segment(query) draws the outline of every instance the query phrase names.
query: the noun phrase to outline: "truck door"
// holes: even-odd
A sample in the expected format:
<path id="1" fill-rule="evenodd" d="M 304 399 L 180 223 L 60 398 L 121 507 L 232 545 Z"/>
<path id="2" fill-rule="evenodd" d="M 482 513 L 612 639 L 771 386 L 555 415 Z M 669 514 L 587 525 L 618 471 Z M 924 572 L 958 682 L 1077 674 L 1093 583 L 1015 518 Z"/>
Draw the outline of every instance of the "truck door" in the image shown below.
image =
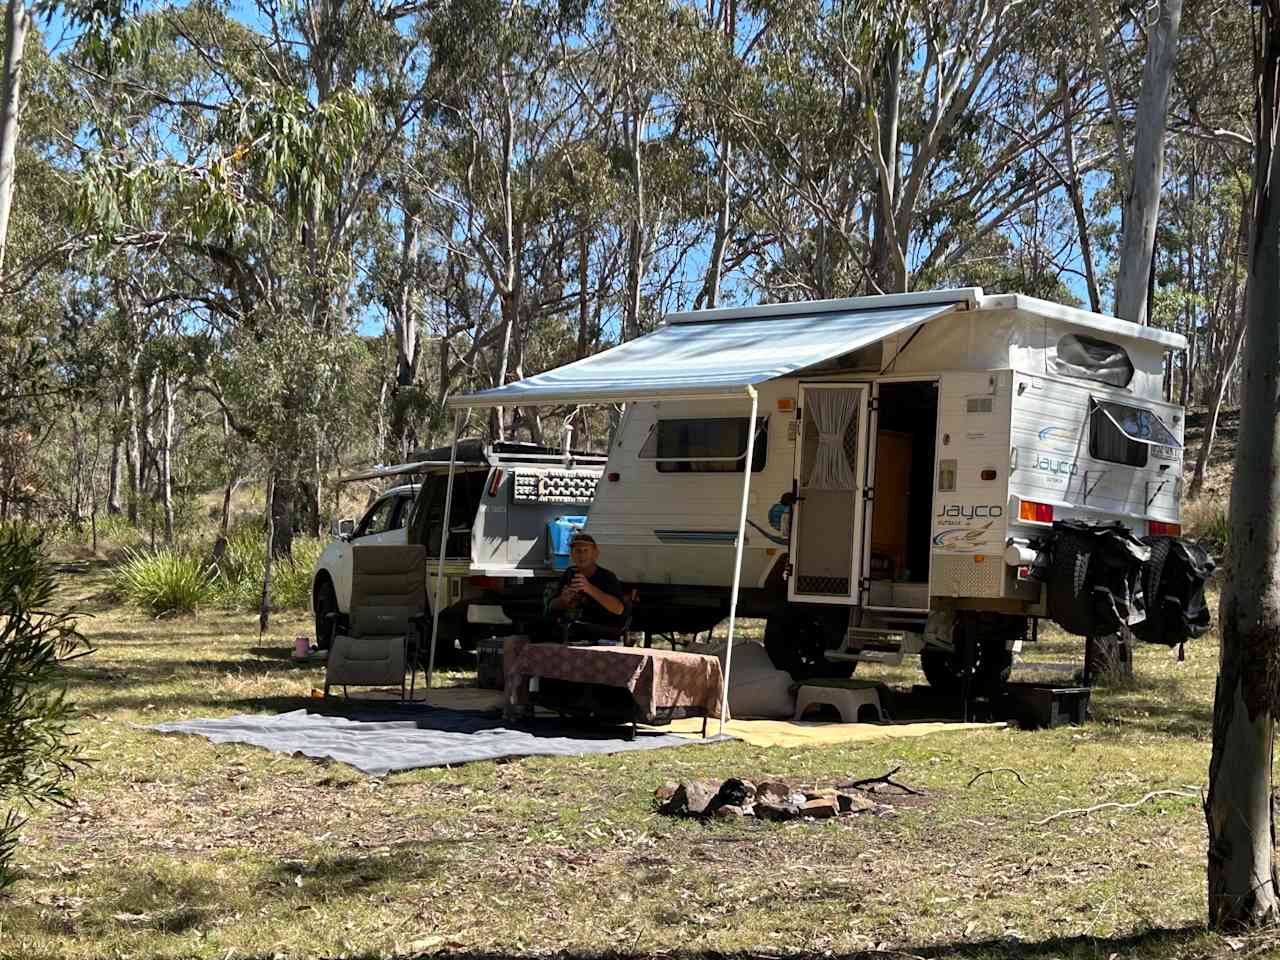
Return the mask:
<path id="1" fill-rule="evenodd" d="M 817 383 L 800 385 L 799 434 L 797 438 L 794 477 L 795 498 L 791 540 L 791 573 L 787 593 L 791 600 L 851 605 L 857 602 L 862 553 L 863 491 L 868 384 Z"/>

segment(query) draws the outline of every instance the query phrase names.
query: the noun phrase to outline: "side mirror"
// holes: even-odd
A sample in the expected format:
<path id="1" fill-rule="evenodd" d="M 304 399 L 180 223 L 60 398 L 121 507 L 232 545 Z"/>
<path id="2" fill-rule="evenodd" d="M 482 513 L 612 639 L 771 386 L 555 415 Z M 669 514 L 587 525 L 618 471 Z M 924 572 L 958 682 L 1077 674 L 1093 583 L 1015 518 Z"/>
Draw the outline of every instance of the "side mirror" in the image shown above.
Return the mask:
<path id="1" fill-rule="evenodd" d="M 332 526 L 331 531 L 334 536 L 343 539 L 349 538 L 354 531 L 355 527 L 355 520 L 351 518 L 344 518 L 335 522 Z"/>

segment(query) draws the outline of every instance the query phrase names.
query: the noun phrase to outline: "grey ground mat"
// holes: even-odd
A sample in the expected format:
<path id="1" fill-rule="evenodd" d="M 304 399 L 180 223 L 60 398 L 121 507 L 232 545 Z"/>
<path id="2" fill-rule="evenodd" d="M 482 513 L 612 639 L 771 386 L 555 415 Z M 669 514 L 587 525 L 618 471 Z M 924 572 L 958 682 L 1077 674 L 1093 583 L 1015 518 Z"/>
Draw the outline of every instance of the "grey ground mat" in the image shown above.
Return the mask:
<path id="1" fill-rule="evenodd" d="M 349 710 L 346 716 L 323 715 L 302 709 L 277 715 L 263 714 L 161 723 L 147 727 L 158 732 L 196 734 L 216 743 L 242 743 L 263 747 L 271 751 L 339 761 L 371 775 L 499 758 L 542 755 L 567 756 L 613 753 L 716 742 L 730 737 L 699 738 L 639 730 L 633 740 L 623 739 L 621 728 L 593 729 L 550 719 L 504 726 L 499 714 L 423 708 Z"/>

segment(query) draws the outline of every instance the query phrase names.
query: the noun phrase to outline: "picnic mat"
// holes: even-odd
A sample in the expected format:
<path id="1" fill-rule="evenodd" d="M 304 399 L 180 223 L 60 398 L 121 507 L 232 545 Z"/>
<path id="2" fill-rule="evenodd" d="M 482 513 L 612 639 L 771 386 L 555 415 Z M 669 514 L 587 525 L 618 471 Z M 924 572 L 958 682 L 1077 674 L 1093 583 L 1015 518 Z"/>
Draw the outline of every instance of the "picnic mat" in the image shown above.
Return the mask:
<path id="1" fill-rule="evenodd" d="M 724 726 L 724 734 L 754 746 L 767 747 L 822 746 L 925 736 L 940 733 L 977 730 L 999 729 L 1007 726 L 1005 722 L 985 723 L 949 721 L 934 721 L 878 724 L 868 723 L 839 723 L 797 722 L 786 720 L 746 720 L 730 719 Z M 696 736 L 701 729 L 701 718 L 674 720 L 663 729 L 675 735 Z M 719 729 L 718 719 L 711 718 L 707 726 L 708 734 L 715 734 Z"/>
<path id="2" fill-rule="evenodd" d="M 147 727 L 158 732 L 194 734 L 216 743 L 238 743 L 259 746 L 274 752 L 335 760 L 376 776 L 398 771 L 512 757 L 606 754 L 715 742 L 726 738 L 697 738 L 640 729 L 633 740 L 620 739 L 617 730 L 592 731 L 551 719 L 504 727 L 501 717 L 485 712 L 425 708 L 415 705 L 399 709 L 366 708 L 340 716 L 311 713 L 304 709 L 276 715 L 264 714 L 160 723 Z"/>

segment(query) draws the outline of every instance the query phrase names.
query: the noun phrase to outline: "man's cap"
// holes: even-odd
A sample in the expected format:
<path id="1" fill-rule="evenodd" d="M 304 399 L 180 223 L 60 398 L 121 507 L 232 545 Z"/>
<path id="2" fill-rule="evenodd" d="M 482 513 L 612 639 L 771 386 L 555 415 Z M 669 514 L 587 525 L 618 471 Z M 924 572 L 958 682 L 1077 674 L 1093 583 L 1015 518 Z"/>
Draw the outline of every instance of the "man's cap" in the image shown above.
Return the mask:
<path id="1" fill-rule="evenodd" d="M 596 542 L 592 536 L 584 532 L 576 532 L 572 537 L 570 541 L 570 547 L 578 543 L 587 543 L 592 545 L 596 545 Z"/>

